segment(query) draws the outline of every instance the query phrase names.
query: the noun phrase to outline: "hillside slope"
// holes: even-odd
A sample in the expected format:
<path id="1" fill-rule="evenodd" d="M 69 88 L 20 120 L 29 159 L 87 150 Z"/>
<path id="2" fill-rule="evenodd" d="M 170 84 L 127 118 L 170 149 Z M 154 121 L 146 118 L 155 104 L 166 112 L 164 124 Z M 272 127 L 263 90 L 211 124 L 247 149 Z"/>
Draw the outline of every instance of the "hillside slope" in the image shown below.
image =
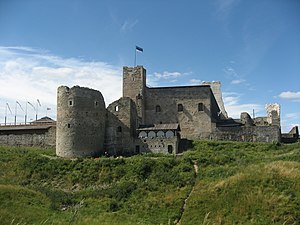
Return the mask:
<path id="1" fill-rule="evenodd" d="M 54 151 L 44 149 L 0 147 L 0 218 L 1 224 L 175 224 L 180 220 L 180 224 L 300 224 L 300 144 L 282 145 L 259 143 L 248 143 L 196 141 L 192 150 L 186 152 L 180 157 L 175 158 L 171 156 L 155 155 L 136 156 L 128 158 L 109 158 L 66 160 L 55 157 Z M 195 168 L 199 169 L 197 174 Z"/>
<path id="2" fill-rule="evenodd" d="M 282 146 L 275 145 L 246 143 L 231 143 L 197 142 L 195 145 L 195 151 L 186 152 L 186 157 L 197 160 L 199 168 L 199 175 L 182 219 L 182 224 L 199 224 L 199 220 L 204 224 L 300 224 L 300 149 L 299 144 Z"/>

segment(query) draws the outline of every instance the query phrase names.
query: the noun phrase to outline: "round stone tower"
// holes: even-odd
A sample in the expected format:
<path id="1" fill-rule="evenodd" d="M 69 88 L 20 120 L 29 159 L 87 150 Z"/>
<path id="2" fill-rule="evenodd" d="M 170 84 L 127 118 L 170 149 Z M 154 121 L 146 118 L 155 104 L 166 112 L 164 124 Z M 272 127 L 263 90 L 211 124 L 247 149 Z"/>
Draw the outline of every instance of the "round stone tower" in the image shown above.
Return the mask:
<path id="1" fill-rule="evenodd" d="M 75 157 L 83 157 L 96 156 L 102 154 L 104 144 L 106 112 L 104 100 L 102 94 L 98 91 L 92 89 L 75 86 L 71 88 L 64 86 L 59 86 L 57 93 L 57 118 L 56 149 L 56 153 L 58 156 L 70 158 Z"/>

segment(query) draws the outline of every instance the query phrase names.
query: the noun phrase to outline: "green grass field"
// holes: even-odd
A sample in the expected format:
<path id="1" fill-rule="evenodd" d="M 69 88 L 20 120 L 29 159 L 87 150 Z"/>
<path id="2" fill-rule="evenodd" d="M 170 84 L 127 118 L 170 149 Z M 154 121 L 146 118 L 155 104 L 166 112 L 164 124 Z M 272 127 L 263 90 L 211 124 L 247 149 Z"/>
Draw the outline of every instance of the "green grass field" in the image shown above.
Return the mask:
<path id="1" fill-rule="evenodd" d="M 0 224 L 174 224 L 180 220 L 180 224 L 300 224 L 300 144 L 283 145 L 259 143 L 216 142 L 206 141 L 195 141 L 193 149 L 187 151 L 180 157 L 157 155 L 140 155 L 127 158 L 108 158 L 67 160 L 56 157 L 53 149 L 47 149 L 0 147 Z M 197 164 L 198 174 L 193 168 Z"/>

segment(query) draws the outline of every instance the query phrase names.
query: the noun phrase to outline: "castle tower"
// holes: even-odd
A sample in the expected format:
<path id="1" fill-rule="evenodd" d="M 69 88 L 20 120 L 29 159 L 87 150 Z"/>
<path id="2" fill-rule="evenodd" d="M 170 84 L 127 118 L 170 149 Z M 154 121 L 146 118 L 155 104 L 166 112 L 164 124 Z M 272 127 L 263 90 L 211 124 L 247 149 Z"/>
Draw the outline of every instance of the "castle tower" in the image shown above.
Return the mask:
<path id="1" fill-rule="evenodd" d="M 270 125 L 274 125 L 280 127 L 280 105 L 278 103 L 274 103 L 272 104 L 266 104 L 267 118 L 267 120 Z"/>
<path id="2" fill-rule="evenodd" d="M 228 117 L 227 113 L 225 109 L 224 104 L 222 97 L 221 86 L 221 82 L 219 81 L 215 81 L 211 82 L 203 82 L 202 84 L 206 85 L 210 85 L 212 91 L 214 95 L 218 105 L 221 111 L 221 118 L 223 119 L 227 119 Z"/>
<path id="3" fill-rule="evenodd" d="M 56 145 L 56 153 L 58 156 L 70 158 L 75 157 L 83 157 L 96 156 L 102 153 L 104 144 L 104 143 L 106 112 L 104 100 L 102 94 L 98 91 L 83 87 L 75 86 L 71 89 L 65 86 L 59 86 L 57 93 L 57 122 Z"/>
<path id="4" fill-rule="evenodd" d="M 128 97 L 132 99 L 136 104 L 137 111 L 139 119 L 139 124 L 144 124 L 145 112 L 145 100 L 146 78 L 146 70 L 142 67 L 144 66 L 138 66 L 134 67 L 123 67 L 123 97 Z"/>

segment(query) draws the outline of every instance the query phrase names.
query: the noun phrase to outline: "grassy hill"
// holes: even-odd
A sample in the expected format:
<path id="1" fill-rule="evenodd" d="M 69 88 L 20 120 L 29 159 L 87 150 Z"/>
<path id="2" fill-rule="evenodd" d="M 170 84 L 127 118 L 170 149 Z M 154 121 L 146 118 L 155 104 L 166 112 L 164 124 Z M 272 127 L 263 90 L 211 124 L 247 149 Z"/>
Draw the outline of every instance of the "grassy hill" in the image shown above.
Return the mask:
<path id="1" fill-rule="evenodd" d="M 1 224 L 174 224 L 180 220 L 180 224 L 300 224 L 300 144 L 284 145 L 260 143 L 248 143 L 196 141 L 193 149 L 186 152 L 180 157 L 157 155 L 141 155 L 128 158 L 107 158 L 67 160 L 55 157 L 55 150 L 47 149 L 0 147 L 0 218 Z"/>

